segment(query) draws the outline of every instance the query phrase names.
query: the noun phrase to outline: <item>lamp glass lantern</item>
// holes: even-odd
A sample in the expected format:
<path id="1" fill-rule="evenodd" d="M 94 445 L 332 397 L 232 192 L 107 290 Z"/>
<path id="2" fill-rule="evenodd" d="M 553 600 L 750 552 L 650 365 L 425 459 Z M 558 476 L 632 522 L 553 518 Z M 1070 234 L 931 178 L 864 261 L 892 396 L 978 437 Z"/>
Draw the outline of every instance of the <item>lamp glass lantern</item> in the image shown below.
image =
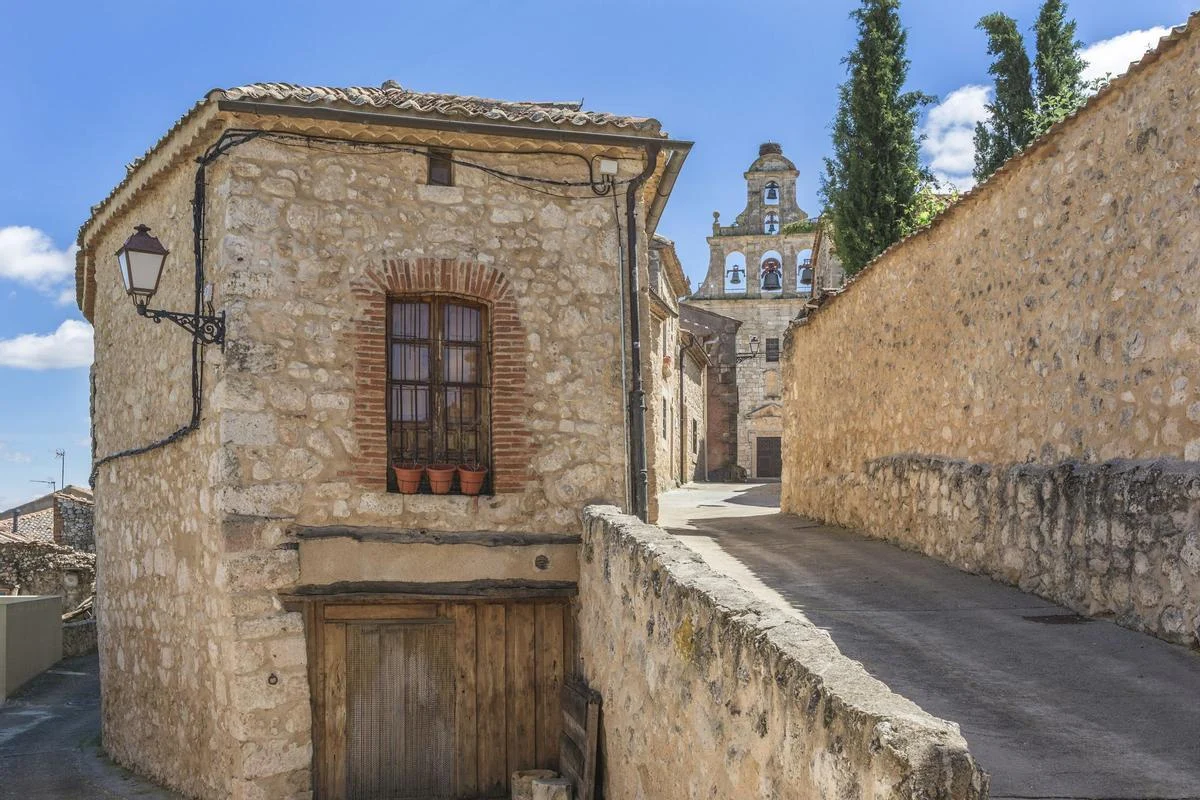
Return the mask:
<path id="1" fill-rule="evenodd" d="M 139 307 L 145 307 L 151 298 L 157 291 L 166 257 L 170 253 L 155 236 L 150 234 L 150 227 L 138 224 L 134 233 L 116 253 L 123 282 L 127 293 Z"/>
<path id="2" fill-rule="evenodd" d="M 751 336 L 749 340 L 749 351 L 752 356 L 756 356 L 758 352 L 759 348 L 759 338 L 756 336 Z"/>

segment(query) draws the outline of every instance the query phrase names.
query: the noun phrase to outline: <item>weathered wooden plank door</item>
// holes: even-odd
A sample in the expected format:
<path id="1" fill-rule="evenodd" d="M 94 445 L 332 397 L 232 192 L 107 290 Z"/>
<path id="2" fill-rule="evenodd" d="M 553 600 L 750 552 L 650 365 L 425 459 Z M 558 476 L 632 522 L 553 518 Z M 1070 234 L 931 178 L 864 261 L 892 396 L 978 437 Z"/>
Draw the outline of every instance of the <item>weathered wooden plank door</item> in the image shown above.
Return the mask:
<path id="1" fill-rule="evenodd" d="M 318 797 L 329 800 L 491 798 L 508 796 L 510 774 L 517 769 L 558 768 L 561 723 L 561 689 L 573 642 L 573 622 L 565 599 L 475 600 L 447 602 L 383 602 L 356 604 L 318 600 L 307 613 L 314 636 L 311 642 Z"/>
<path id="2" fill-rule="evenodd" d="M 455 627 L 452 619 L 441 616 L 439 606 L 335 606 L 325 609 L 325 709 L 327 796 L 349 800 L 408 799 L 449 800 L 455 796 L 457 778 L 455 770 Z"/>

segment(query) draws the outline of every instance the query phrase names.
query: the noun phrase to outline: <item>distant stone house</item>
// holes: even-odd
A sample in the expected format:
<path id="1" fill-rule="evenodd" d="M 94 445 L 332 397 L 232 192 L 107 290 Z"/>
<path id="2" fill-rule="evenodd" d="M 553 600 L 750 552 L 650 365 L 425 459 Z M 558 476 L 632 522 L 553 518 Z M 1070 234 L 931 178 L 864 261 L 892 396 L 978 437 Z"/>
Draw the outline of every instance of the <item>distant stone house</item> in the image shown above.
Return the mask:
<path id="1" fill-rule="evenodd" d="M 663 492 L 695 480 L 705 480 L 708 353 L 704 336 L 688 329 L 681 323 L 679 299 L 688 295 L 691 289 L 672 242 L 656 234 L 650 246 L 649 291 L 651 378 L 647 401 L 651 432 L 647 441 L 650 464 L 650 520 L 657 519 L 658 496 Z"/>
<path id="2" fill-rule="evenodd" d="M 98 600 L 105 747 L 117 760 L 195 797 L 252 798 L 379 796 L 506 797 L 512 770 L 558 765 L 559 686 L 572 669 L 581 508 L 596 500 L 647 513 L 644 483 L 654 481 L 642 406 L 662 366 L 650 359 L 649 242 L 690 143 L 669 140 L 656 120 L 583 111 L 576 103 L 515 103 L 409 91 L 390 81 L 382 87 L 335 89 L 266 83 L 212 92 L 177 122 L 94 211 L 79 233 L 77 301 L 95 328 L 94 415 L 97 561 L 105 590 Z M 179 311 L 194 327 L 197 312 L 224 312 L 224 346 L 195 344 L 188 332 L 142 318 L 126 295 L 114 255 L 141 224 L 170 251 L 150 308 Z M 431 493 L 440 462 L 487 468 L 479 495 L 465 493 L 467 473 L 452 476 L 448 494 Z M 392 465 L 429 466 L 412 485 Z"/>
<path id="3" fill-rule="evenodd" d="M 0 594 L 59 595 L 63 597 L 64 611 L 71 610 L 94 593 L 95 569 L 92 496 L 90 490 L 69 486 L 0 513 Z"/>

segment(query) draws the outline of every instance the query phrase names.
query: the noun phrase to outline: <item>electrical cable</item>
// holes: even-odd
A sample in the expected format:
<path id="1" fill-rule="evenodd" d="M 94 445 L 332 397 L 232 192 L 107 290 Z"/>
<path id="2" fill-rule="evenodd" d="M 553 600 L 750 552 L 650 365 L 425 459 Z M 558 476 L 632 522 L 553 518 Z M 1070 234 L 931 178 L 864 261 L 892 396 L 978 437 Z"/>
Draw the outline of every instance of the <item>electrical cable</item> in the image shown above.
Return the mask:
<path id="1" fill-rule="evenodd" d="M 404 153 L 427 157 L 430 148 L 367 142 L 350 139 L 256 129 L 231 129 L 226 131 L 196 160 L 198 164 L 194 182 L 193 209 L 193 244 L 195 293 L 194 316 L 201 317 L 204 286 L 204 228 L 206 216 L 206 167 L 236 147 L 258 138 L 266 138 L 287 146 L 298 146 L 338 153 L 346 151 L 313 146 L 313 142 L 335 143 L 353 148 L 374 149 L 375 154 Z M 611 195 L 616 209 L 616 187 L 634 183 L 637 179 L 618 181 L 607 175 L 598 183 L 591 175 L 591 161 L 581 154 L 541 150 L 533 151 L 492 150 L 480 148 L 455 147 L 446 149 L 501 155 L 545 155 L 575 157 L 584 160 L 590 174 L 588 181 L 565 181 L 513 173 L 464 160 L 450 158 L 452 163 L 479 171 L 523 189 L 562 199 L 575 200 L 595 199 Z M 192 347 L 192 414 L 188 422 L 167 436 L 150 443 L 112 453 L 95 461 L 89 476 L 89 485 L 94 489 L 100 468 L 116 460 L 153 451 L 174 443 L 199 428 L 201 422 L 204 368 L 204 345 L 194 336 Z M 525 184 L 520 181 L 570 188 L 590 187 L 593 197 L 562 194 Z M 640 160 L 617 155 L 614 160 Z M 617 213 L 617 235 L 620 242 L 619 212 Z"/>

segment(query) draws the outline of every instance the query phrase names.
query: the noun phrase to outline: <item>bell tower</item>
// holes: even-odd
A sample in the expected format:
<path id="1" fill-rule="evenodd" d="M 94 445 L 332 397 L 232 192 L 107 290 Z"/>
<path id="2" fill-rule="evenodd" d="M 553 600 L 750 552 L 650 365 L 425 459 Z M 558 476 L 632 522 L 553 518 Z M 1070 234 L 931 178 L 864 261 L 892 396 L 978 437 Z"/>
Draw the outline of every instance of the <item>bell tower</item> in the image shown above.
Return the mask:
<path id="1" fill-rule="evenodd" d="M 721 225 L 719 212 L 714 211 L 708 273 L 700 288 L 682 303 L 741 322 L 736 331 L 733 362 L 709 377 L 710 392 L 733 394 L 733 401 L 723 401 L 730 412 L 709 415 L 708 441 L 728 442 L 726 449 L 736 453 L 736 460 L 723 464 L 709 463 L 710 472 L 731 478 L 744 477 L 771 479 L 781 476 L 783 343 L 790 322 L 804 309 L 813 289 L 813 249 L 818 226 L 796 202 L 797 169 L 775 142 L 761 144 L 756 158 L 745 173 L 746 203 L 731 225 Z M 717 406 L 710 393 L 710 409 Z"/>
<path id="2" fill-rule="evenodd" d="M 815 229 L 815 219 L 810 225 L 807 213 L 797 205 L 796 182 L 799 173 L 792 161 L 783 155 L 781 146 L 774 142 L 760 144 L 758 157 L 744 174 L 746 189 L 746 205 L 731 225 L 721 225 L 719 212 L 713 213 L 713 233 L 707 240 L 710 247 L 710 263 L 707 275 L 693 299 L 788 297 L 808 297 L 812 286 L 811 256 Z M 785 234 L 782 229 L 790 224 L 801 229 Z"/>

